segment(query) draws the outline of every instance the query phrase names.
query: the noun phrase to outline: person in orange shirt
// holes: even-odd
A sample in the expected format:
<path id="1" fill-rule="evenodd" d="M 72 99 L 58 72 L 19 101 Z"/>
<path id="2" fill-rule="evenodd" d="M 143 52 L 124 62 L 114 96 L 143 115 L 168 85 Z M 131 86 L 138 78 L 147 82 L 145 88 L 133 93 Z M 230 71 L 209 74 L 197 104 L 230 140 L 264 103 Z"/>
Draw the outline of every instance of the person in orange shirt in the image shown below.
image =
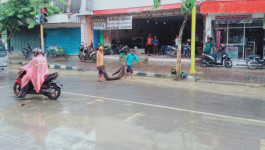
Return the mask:
<path id="1" fill-rule="evenodd" d="M 152 44 L 153 39 L 150 33 L 149 36 L 147 38 L 146 47 L 147 53 L 149 56 L 151 52 L 152 54 L 151 50 L 152 52 L 152 48 L 153 42 Z"/>
<path id="2" fill-rule="evenodd" d="M 105 69 L 103 62 L 104 64 L 103 57 L 103 53 L 104 47 L 102 46 L 100 46 L 98 51 L 97 54 L 97 61 L 96 61 L 98 72 L 99 70 L 98 81 L 101 82 L 102 82 L 102 78 L 101 80 L 102 77 L 102 73 L 103 75 L 105 71 L 104 72 L 104 67 Z"/>

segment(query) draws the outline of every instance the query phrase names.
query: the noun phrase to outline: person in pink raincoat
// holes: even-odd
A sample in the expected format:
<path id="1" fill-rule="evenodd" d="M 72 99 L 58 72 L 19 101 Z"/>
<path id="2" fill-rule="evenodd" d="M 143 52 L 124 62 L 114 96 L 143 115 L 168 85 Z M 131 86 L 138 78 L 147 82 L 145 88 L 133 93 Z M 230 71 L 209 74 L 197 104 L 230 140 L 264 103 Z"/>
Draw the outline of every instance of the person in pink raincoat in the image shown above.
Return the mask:
<path id="1" fill-rule="evenodd" d="M 41 49 L 39 48 L 35 48 L 33 51 L 35 56 L 29 63 L 21 68 L 21 70 L 25 70 L 26 72 L 26 73 L 22 79 L 22 88 L 17 98 L 21 98 L 25 97 L 28 91 L 29 87 L 33 86 L 37 94 L 39 92 L 44 81 L 45 81 L 44 76 L 49 73 L 48 69 L 48 65 L 46 57 L 44 57 L 44 56 Z"/>

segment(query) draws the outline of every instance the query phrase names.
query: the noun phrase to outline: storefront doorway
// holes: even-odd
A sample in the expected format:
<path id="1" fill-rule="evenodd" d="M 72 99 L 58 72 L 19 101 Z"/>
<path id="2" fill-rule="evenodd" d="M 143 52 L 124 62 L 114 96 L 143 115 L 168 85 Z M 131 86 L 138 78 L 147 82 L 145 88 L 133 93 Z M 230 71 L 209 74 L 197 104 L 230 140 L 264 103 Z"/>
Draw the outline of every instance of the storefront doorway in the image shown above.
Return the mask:
<path id="1" fill-rule="evenodd" d="M 179 33 L 180 28 L 183 22 L 184 16 L 167 16 L 163 17 L 159 17 L 137 18 L 133 18 L 133 25 L 131 30 L 112 30 L 111 33 L 111 37 L 112 43 L 120 43 L 125 44 L 132 48 L 136 46 L 139 48 L 144 49 L 146 44 L 146 40 L 149 34 L 151 34 L 153 38 L 156 35 L 159 41 L 159 48 L 160 48 L 165 45 L 175 45 L 174 40 Z M 196 42 L 199 43 L 203 38 L 203 16 L 201 15 L 197 15 L 196 36 Z M 186 40 L 191 38 L 191 19 L 189 15 L 189 19 L 184 30 L 183 38 L 183 42 L 184 42 L 188 41 Z"/>

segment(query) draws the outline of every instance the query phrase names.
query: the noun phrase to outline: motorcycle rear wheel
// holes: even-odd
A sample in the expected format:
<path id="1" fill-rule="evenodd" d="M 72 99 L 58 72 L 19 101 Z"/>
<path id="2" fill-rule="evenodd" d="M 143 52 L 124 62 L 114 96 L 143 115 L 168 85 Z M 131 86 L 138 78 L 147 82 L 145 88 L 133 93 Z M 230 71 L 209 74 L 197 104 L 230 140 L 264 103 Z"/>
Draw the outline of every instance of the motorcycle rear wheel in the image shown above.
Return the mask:
<path id="1" fill-rule="evenodd" d="M 224 61 L 225 67 L 230 68 L 233 66 L 232 61 L 229 59 L 227 59 Z"/>
<path id="2" fill-rule="evenodd" d="M 186 57 L 190 58 L 191 57 L 191 53 L 190 52 L 186 52 Z"/>
<path id="3" fill-rule="evenodd" d="M 53 84 L 51 85 L 53 90 L 54 90 L 54 93 L 49 93 L 51 94 L 47 95 L 48 98 L 52 100 L 57 100 L 59 97 L 61 93 L 61 91 L 60 87 L 59 87 L 55 84 Z"/>
<path id="4" fill-rule="evenodd" d="M 95 53 L 92 57 L 91 55 L 91 60 L 94 62 L 96 62 L 96 56 Z"/>
<path id="5" fill-rule="evenodd" d="M 206 59 L 204 58 L 200 60 L 200 66 L 203 68 L 207 68 L 208 65 L 206 63 Z"/>
<path id="6" fill-rule="evenodd" d="M 169 51 L 165 54 L 169 57 L 175 57 L 176 55 L 174 51 Z"/>
<path id="7" fill-rule="evenodd" d="M 14 85 L 13 90 L 15 95 L 18 96 L 20 91 L 21 91 L 21 85 L 16 82 Z"/>

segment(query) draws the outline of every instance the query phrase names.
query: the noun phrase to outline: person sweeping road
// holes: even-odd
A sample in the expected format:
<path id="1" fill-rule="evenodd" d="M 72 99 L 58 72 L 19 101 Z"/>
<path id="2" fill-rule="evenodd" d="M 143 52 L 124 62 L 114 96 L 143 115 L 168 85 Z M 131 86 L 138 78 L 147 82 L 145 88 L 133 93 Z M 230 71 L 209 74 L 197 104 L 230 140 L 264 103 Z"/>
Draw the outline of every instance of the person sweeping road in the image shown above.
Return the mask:
<path id="1" fill-rule="evenodd" d="M 133 70 L 132 65 L 133 67 L 133 61 L 136 60 L 136 61 L 141 63 L 142 65 L 142 63 L 135 54 L 135 50 L 131 50 L 131 54 L 130 52 L 126 57 L 123 65 L 126 66 L 127 64 L 127 69 L 125 75 L 124 79 L 125 78 L 126 78 L 128 74 L 129 72 L 131 76 L 131 79 L 133 79 Z"/>

